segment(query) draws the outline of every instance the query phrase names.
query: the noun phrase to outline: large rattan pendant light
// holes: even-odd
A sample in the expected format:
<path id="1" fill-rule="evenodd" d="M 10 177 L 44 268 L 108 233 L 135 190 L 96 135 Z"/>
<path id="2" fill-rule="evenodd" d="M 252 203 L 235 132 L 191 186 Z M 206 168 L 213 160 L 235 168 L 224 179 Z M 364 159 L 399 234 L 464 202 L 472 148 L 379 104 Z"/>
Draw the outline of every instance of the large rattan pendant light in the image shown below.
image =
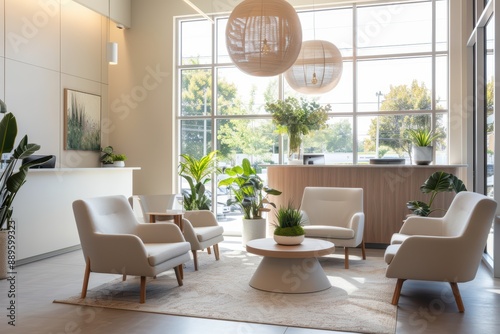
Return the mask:
<path id="1" fill-rule="evenodd" d="M 302 30 L 299 18 L 294 8 L 287 2 L 283 0 L 245 0 L 235 7 L 228 20 L 226 30 L 226 42 L 229 55 L 234 63 L 241 71 L 254 76 L 274 76 L 284 72 L 293 65 L 300 51 L 302 40 Z"/>
<path id="2" fill-rule="evenodd" d="M 285 72 L 285 78 L 292 89 L 304 94 L 320 94 L 325 93 L 333 89 L 339 82 L 342 74 L 343 66 L 342 56 L 338 48 L 333 44 L 329 42 L 321 40 L 310 40 L 302 43 L 302 47 L 296 62 Z"/>

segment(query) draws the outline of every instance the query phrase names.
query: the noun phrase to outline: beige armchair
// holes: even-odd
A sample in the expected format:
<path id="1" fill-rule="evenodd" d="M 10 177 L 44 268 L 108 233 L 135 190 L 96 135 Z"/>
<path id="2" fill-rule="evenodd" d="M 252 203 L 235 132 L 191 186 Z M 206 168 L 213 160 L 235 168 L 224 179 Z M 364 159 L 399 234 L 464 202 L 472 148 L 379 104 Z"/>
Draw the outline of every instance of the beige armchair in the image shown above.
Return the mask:
<path id="1" fill-rule="evenodd" d="M 363 239 L 364 227 L 363 196 L 363 188 L 357 188 L 315 187 L 305 187 L 300 208 L 303 215 L 303 225 L 305 232 L 305 236 L 309 238 L 317 238 L 333 242 L 336 247 L 344 247 L 345 259 L 345 268 L 349 269 L 349 247 L 356 247 L 361 245 L 362 251 L 362 258 L 366 259 L 365 247 Z"/>
<path id="2" fill-rule="evenodd" d="M 190 243 L 192 252 L 195 271 L 198 271 L 198 264 L 197 251 L 202 250 L 206 248 L 208 253 L 211 254 L 210 247 L 213 246 L 215 258 L 219 261 L 219 252 L 218 243 L 223 241 L 223 227 L 219 225 L 215 216 L 211 211 L 205 210 L 196 210 L 194 211 L 185 211 L 183 221 L 183 231 L 185 239 Z M 163 194 L 159 195 L 138 195 L 139 200 L 144 216 L 145 221 L 150 221 L 148 212 L 164 212 L 168 209 L 172 209 L 172 205 L 174 205 L 176 195 L 168 194 Z M 167 221 L 172 218 L 168 216 L 160 216 L 156 215 L 156 221 Z"/>
<path id="3" fill-rule="evenodd" d="M 190 260 L 189 252 L 190 244 L 186 242 L 179 228 L 173 224 L 142 224 L 138 222 L 130 205 L 125 196 L 106 196 L 73 201 L 73 209 L 86 266 L 81 296 L 85 299 L 91 272 L 118 274 L 140 276 L 140 302 L 144 304 L 146 296 L 146 277 L 154 277 L 160 273 L 173 268 L 175 272 L 179 286 L 183 286 L 180 266 Z"/>
<path id="4" fill-rule="evenodd" d="M 411 216 L 404 223 L 399 233 L 393 236 L 392 244 L 386 249 L 385 260 L 388 265 L 386 272 L 386 277 L 398 279 L 392 301 L 393 306 L 398 303 L 404 281 L 408 279 L 432 281 L 442 281 L 450 283 L 459 311 L 464 313 L 464 308 L 457 283 L 470 281 L 474 279 L 483 254 L 487 239 L 496 210 L 497 204 L 494 200 L 477 193 L 464 191 L 456 195 L 444 217 L 438 218 Z"/>

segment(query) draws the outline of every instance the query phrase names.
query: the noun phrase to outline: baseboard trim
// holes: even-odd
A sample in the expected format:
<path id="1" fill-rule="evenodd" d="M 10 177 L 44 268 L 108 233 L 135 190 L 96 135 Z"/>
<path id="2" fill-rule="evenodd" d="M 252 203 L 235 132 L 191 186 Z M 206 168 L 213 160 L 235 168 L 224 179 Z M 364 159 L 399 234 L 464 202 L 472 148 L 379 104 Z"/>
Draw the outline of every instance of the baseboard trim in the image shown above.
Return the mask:
<path id="1" fill-rule="evenodd" d="M 74 245 L 76 246 L 72 246 L 65 248 L 61 249 L 46 253 L 45 253 L 30 257 L 19 260 L 16 261 L 16 266 L 20 266 L 26 264 L 38 261 L 52 257 L 60 255 L 74 251 L 81 249 L 81 245 Z"/>

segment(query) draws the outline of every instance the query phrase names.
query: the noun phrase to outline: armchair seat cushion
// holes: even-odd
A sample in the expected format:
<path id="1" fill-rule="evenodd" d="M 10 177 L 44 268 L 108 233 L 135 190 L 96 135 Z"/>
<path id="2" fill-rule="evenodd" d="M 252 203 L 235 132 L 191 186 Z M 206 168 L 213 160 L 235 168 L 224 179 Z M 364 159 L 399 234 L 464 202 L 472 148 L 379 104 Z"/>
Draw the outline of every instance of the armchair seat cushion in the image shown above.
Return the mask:
<path id="1" fill-rule="evenodd" d="M 351 229 L 336 226 L 318 225 L 306 225 L 303 226 L 305 233 L 306 237 L 326 238 L 337 239 L 353 239 L 355 236 L 355 231 Z"/>
<path id="2" fill-rule="evenodd" d="M 189 242 L 178 242 L 174 243 L 152 243 L 144 244 L 148 257 L 148 261 L 151 266 L 155 266 L 178 256 L 180 256 L 190 251 L 191 248 Z"/>
<path id="3" fill-rule="evenodd" d="M 218 225 L 216 226 L 195 227 L 195 231 L 197 238 L 199 242 L 203 242 L 214 238 L 219 236 L 223 234 L 223 227 Z"/>
<path id="4" fill-rule="evenodd" d="M 399 249 L 401 245 L 402 244 L 395 244 L 387 247 L 387 248 L 384 255 L 384 259 L 387 264 L 390 264 Z"/>
<path id="5" fill-rule="evenodd" d="M 410 236 L 405 234 L 399 233 L 394 233 L 391 238 L 390 244 L 392 245 L 395 244 L 400 244 L 404 242 L 404 241 Z"/>

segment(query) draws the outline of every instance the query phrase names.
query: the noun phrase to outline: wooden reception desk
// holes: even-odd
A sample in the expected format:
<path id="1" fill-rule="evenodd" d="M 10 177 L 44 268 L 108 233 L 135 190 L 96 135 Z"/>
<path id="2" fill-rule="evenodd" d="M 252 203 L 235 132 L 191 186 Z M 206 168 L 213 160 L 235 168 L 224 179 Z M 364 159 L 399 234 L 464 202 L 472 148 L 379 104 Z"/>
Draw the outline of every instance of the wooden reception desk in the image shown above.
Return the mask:
<path id="1" fill-rule="evenodd" d="M 272 201 L 278 206 L 286 206 L 291 199 L 295 207 L 299 207 L 305 186 L 344 187 L 364 188 L 365 233 L 365 242 L 375 244 L 388 244 L 393 233 L 398 232 L 404 219 L 410 213 L 405 204 L 411 200 L 421 200 L 428 203 L 429 196 L 420 192 L 420 187 L 431 174 L 437 171 L 442 171 L 456 175 L 460 178 L 461 173 L 465 171 L 466 165 L 430 165 L 426 166 L 408 165 L 273 165 L 266 165 L 268 178 L 268 185 L 283 192 L 281 196 L 272 196 Z M 434 201 L 432 208 L 448 208 L 454 196 L 453 192 L 439 194 Z M 273 219 L 275 213 L 270 213 L 269 220 Z"/>

